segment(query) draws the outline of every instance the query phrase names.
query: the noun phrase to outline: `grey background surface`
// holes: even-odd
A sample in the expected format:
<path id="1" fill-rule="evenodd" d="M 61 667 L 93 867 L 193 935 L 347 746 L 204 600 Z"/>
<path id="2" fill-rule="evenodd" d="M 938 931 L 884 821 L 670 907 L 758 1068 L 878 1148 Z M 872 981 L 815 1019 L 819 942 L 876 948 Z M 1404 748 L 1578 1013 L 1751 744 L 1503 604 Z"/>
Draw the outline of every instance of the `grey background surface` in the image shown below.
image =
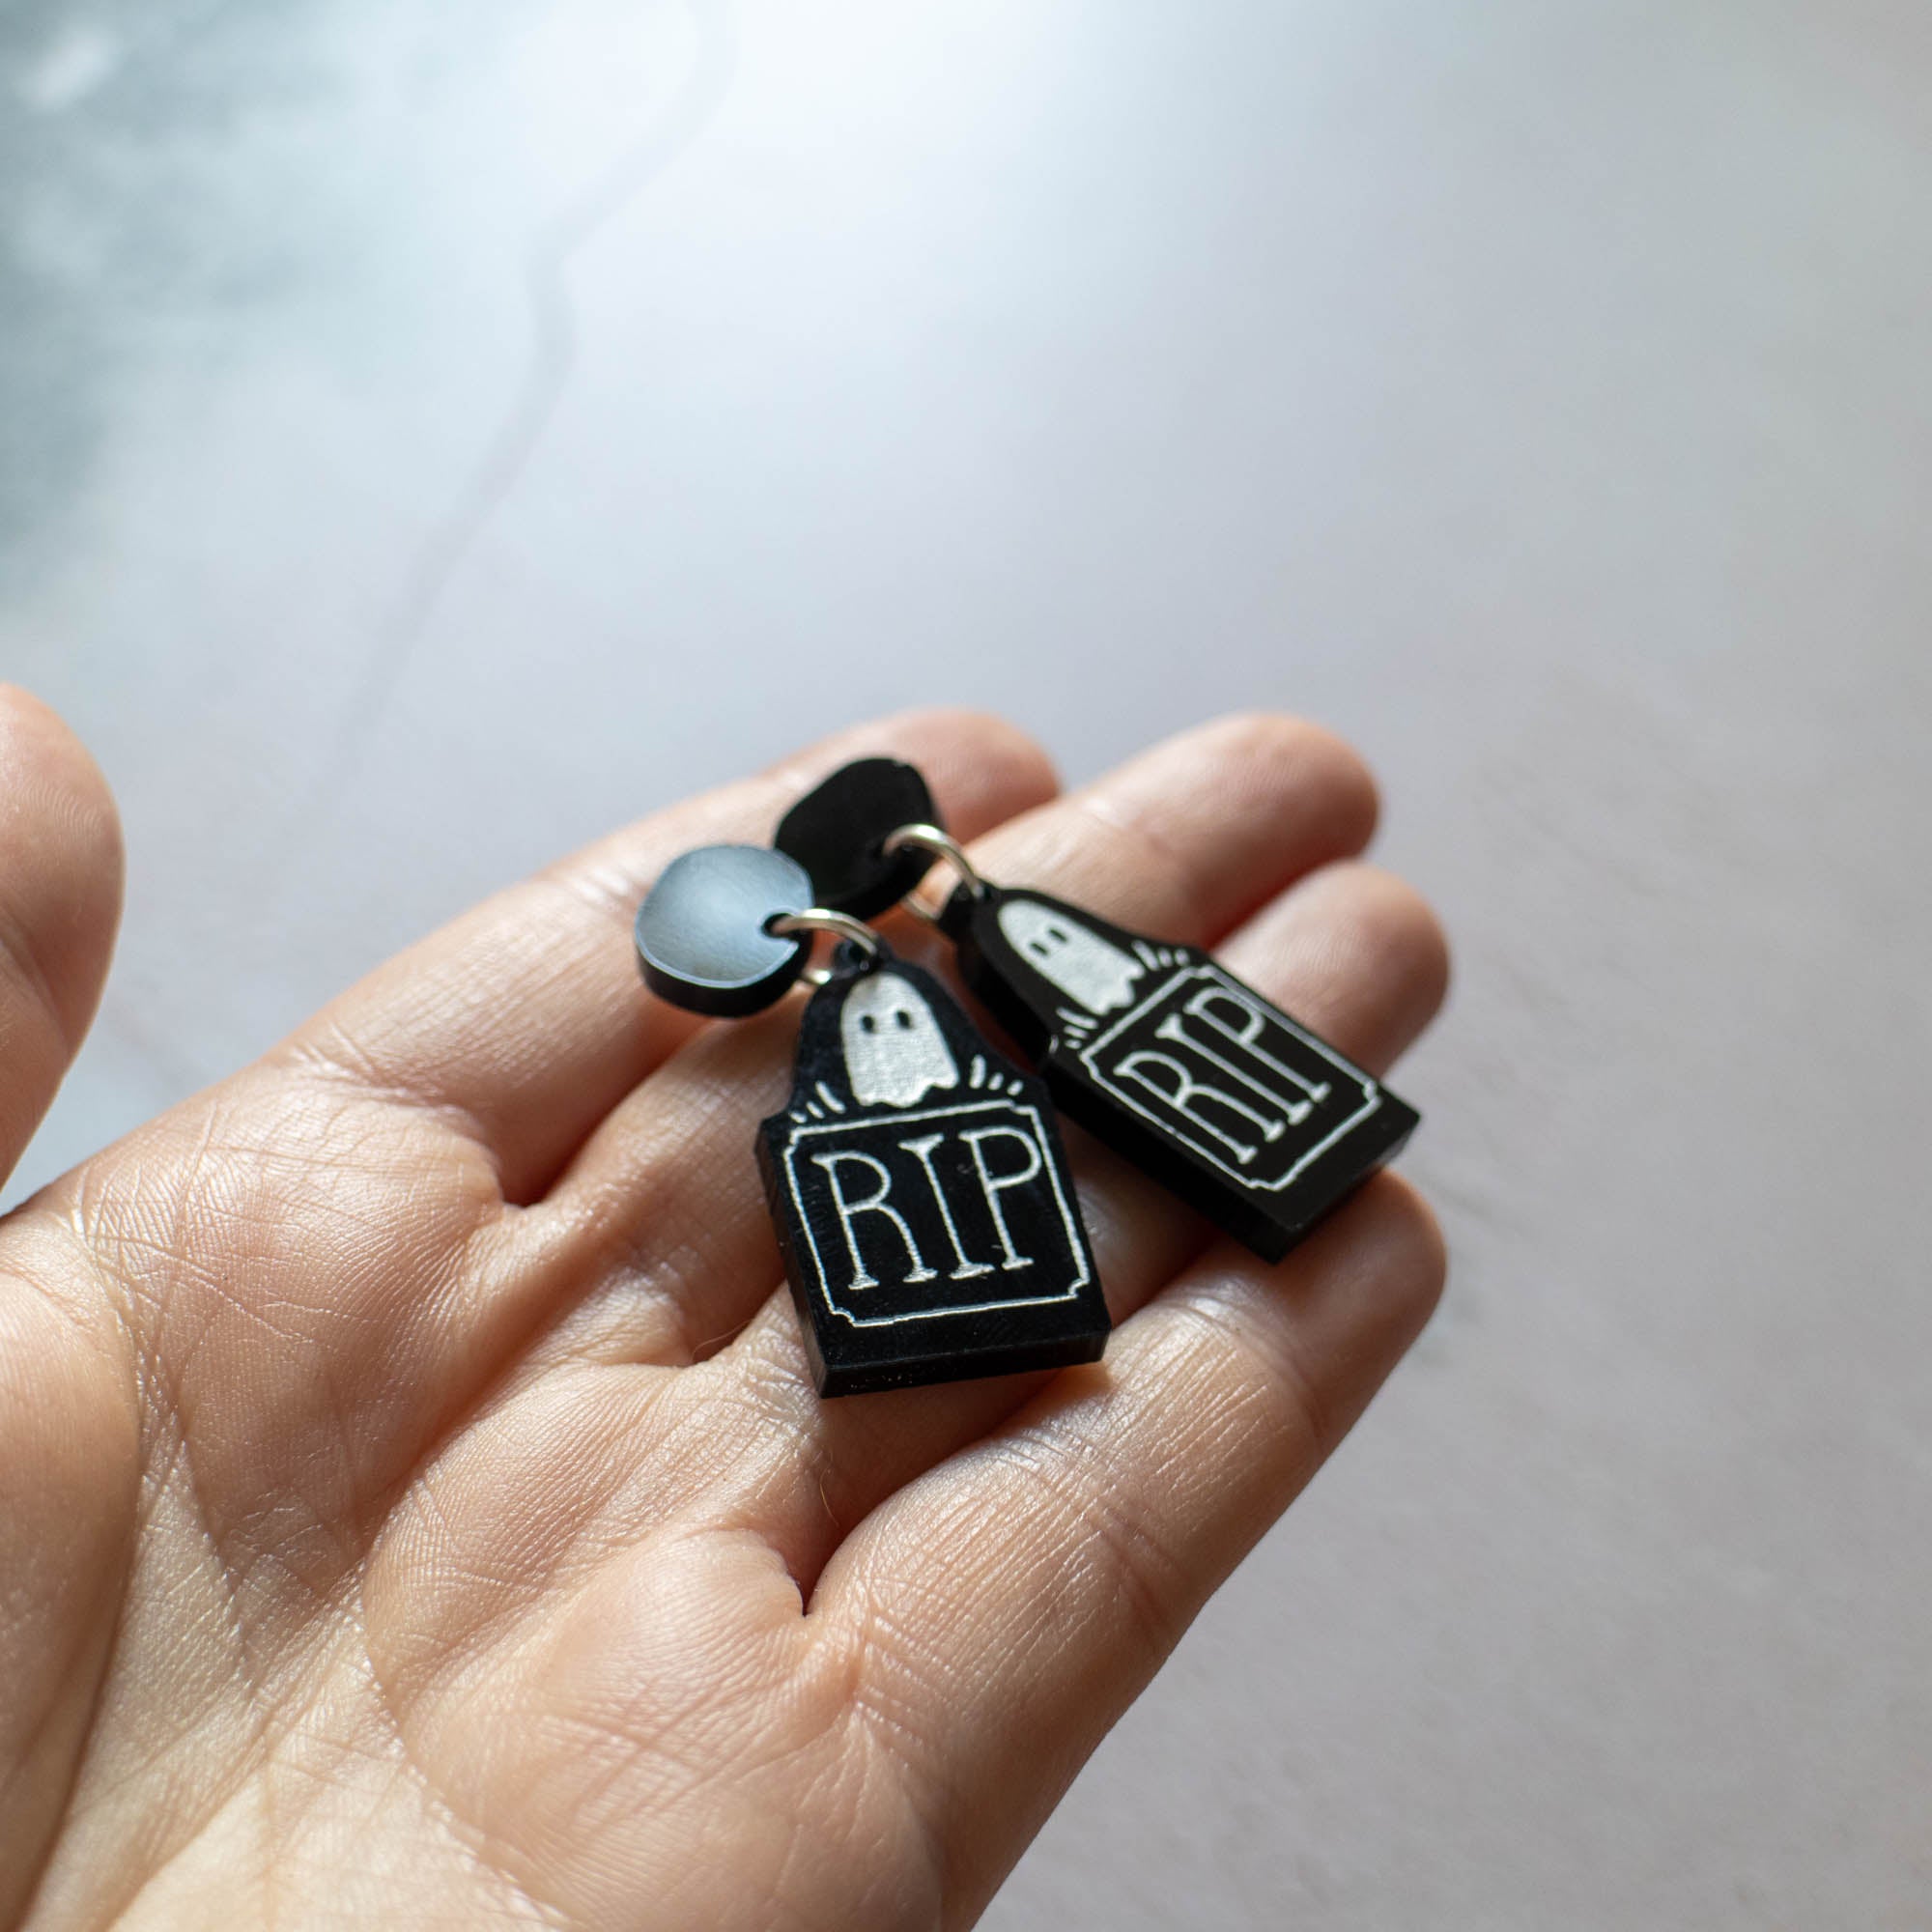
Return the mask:
<path id="1" fill-rule="evenodd" d="M 1229 707 L 1293 707 L 1355 735 L 1386 781 L 1384 856 L 1437 897 L 1459 946 L 1454 1006 L 1403 1082 L 1431 1115 L 1409 1167 L 1442 1206 L 1456 1261 L 1445 1310 L 1355 1439 L 1219 1599 L 1087 1772 L 989 1916 L 992 1927 L 1911 1927 L 1932 1922 L 1931 1311 L 1924 1265 L 1932 594 L 1932 16 L 1918 1 L 947 0 L 707 1 L 10 0 L 0 14 L 0 669 L 60 704 L 98 752 L 124 802 L 133 864 L 125 944 L 98 1031 L 13 1194 L 260 1048 L 341 981 L 479 894 L 579 838 L 860 713 L 952 698 L 1011 711 L 1078 777 L 1178 724 Z"/>

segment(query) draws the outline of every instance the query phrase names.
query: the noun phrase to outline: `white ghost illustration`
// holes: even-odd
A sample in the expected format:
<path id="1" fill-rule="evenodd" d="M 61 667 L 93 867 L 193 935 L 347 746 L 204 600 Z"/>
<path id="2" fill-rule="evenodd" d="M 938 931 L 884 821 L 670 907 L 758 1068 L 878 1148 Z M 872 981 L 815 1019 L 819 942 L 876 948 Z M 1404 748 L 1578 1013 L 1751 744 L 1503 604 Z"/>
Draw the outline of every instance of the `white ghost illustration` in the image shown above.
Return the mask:
<path id="1" fill-rule="evenodd" d="M 1015 897 L 1001 907 L 998 915 L 1000 929 L 1010 945 L 1064 993 L 1090 1011 L 1100 1015 L 1129 1004 L 1142 968 L 1132 956 L 1052 906 Z"/>
<path id="2" fill-rule="evenodd" d="M 888 970 L 864 976 L 849 991 L 840 1013 L 841 1040 L 848 1084 L 858 1103 L 908 1106 L 933 1089 L 956 1086 L 959 1074 L 948 1043 L 927 1002 L 908 980 Z"/>

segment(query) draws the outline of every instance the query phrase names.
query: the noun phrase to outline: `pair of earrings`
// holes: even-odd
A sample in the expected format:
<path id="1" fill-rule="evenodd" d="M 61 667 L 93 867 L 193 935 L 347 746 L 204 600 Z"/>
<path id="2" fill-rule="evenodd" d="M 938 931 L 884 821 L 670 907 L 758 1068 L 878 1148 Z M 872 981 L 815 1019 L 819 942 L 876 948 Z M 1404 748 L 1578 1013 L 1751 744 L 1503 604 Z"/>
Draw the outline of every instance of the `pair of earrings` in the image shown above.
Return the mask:
<path id="1" fill-rule="evenodd" d="M 1259 1255 L 1275 1261 L 1406 1141 L 1420 1118 L 1408 1105 L 1195 948 L 1140 936 L 1042 893 L 987 882 L 939 824 L 926 783 L 911 765 L 877 757 L 842 767 L 790 810 L 767 847 L 710 846 L 674 860 L 639 907 L 635 937 L 646 982 L 661 997 L 704 1014 L 746 1015 L 775 1004 L 805 975 L 815 932 L 838 941 L 803 1012 L 792 1096 L 758 1131 L 758 1162 L 818 1390 L 828 1396 L 1089 1362 L 1100 1357 L 1110 1323 L 1054 1116 L 1061 1110 Z M 868 923 L 903 901 L 942 858 L 958 878 L 935 923 L 954 944 L 962 977 L 1039 1068 L 1030 1072 L 996 1051 L 936 978 L 898 956 Z"/>

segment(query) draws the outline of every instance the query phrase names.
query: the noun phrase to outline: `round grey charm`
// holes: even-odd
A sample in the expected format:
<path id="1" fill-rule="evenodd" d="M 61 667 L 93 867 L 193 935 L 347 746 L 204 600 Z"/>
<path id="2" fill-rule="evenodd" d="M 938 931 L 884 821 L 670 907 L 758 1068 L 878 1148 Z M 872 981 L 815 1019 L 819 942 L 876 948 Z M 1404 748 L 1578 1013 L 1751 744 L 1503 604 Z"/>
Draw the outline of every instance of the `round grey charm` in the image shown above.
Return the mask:
<path id="1" fill-rule="evenodd" d="M 634 932 L 643 976 L 651 990 L 673 1005 L 712 1016 L 744 1016 L 773 1006 L 800 977 L 810 951 L 810 934 L 775 936 L 765 928 L 773 917 L 800 912 L 812 905 L 812 882 L 804 867 L 782 854 L 763 847 L 721 844 L 685 853 L 668 867 L 639 908 Z"/>

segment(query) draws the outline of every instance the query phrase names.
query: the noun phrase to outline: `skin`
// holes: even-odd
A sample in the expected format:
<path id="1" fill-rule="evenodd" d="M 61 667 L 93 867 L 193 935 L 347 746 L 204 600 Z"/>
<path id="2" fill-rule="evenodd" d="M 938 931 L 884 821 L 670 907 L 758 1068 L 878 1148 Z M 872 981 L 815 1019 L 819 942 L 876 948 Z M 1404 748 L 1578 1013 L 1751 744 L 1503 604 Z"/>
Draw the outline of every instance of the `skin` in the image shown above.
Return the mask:
<path id="1" fill-rule="evenodd" d="M 1004 723 L 931 712 L 874 724 L 617 834 L 480 907 L 358 984 L 261 1061 L 100 1153 L 0 1223 L 0 1924 L 945 1928 L 971 1924 L 1092 1748 L 1154 1672 L 1205 1600 L 1308 1481 L 1432 1313 L 1445 1267 L 1434 1221 L 1405 1181 L 1379 1176 L 1281 1265 L 1258 1264 L 1076 1131 L 1067 1136 L 1117 1331 L 1097 1367 L 819 1404 L 811 1391 L 751 1156 L 753 1124 L 783 1100 L 799 996 L 753 1021 L 701 1024 L 642 993 L 627 928 L 649 879 L 691 845 L 765 838 L 786 805 L 839 761 L 885 750 L 915 760 L 990 876 L 1050 889 L 1124 923 L 1201 943 L 1373 1068 L 1386 1068 L 1435 1012 L 1447 974 L 1438 925 L 1409 888 L 1356 862 L 1376 818 L 1373 784 L 1350 750 L 1306 723 L 1253 716 L 1192 729 L 1065 798 L 1039 751 Z M 0 688 L 0 1173 L 15 1161 L 85 1032 L 104 976 L 121 893 L 114 807 L 86 753 L 35 700 Z M 923 929 L 899 915 L 892 936 L 919 957 Z"/>

